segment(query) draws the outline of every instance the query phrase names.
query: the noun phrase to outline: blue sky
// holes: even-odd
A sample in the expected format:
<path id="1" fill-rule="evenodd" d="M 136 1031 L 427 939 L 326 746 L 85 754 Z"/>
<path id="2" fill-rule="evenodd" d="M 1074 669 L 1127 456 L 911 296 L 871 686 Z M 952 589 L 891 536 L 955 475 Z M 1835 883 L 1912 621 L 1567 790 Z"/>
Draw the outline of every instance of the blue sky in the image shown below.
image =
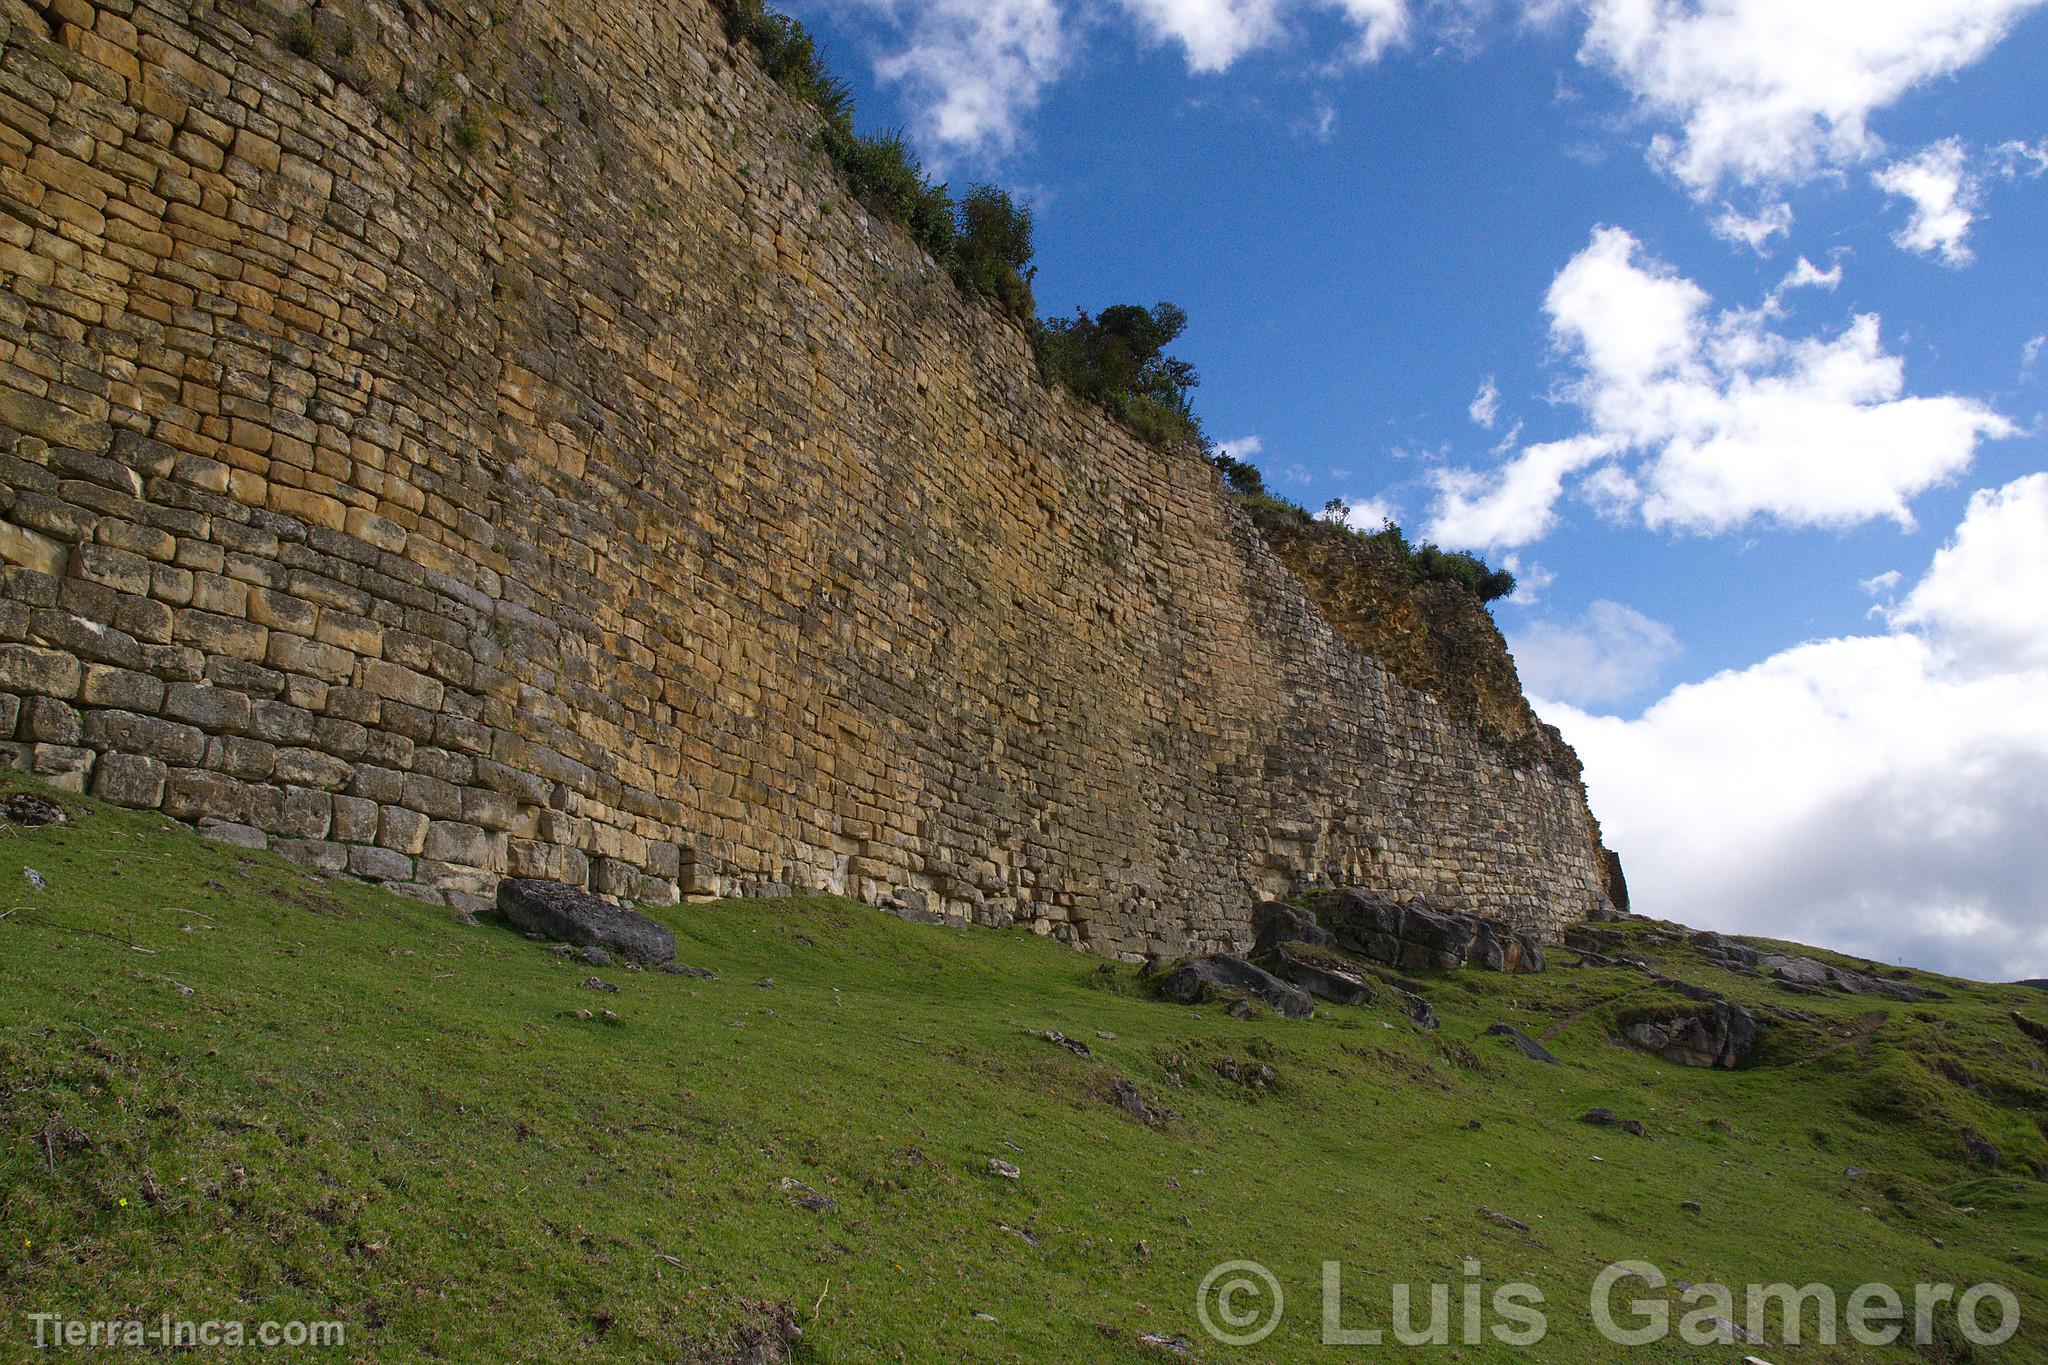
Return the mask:
<path id="1" fill-rule="evenodd" d="M 904 126 L 943 176 L 1009 185 L 1037 206 L 1041 312 L 1170 298 L 1193 319 L 1179 351 L 1202 371 L 1197 406 L 1212 436 L 1243 446 L 1277 491 L 1315 508 L 1334 496 L 1520 570 L 1526 590 L 1496 610 L 1540 707 L 1586 756 L 1594 806 L 1630 866 L 1642 911 L 1991 976 L 2048 974 L 2048 586 L 2048 476 L 2048 282 L 2048 0 L 935 0 L 791 0 L 858 93 L 864 127 Z"/>

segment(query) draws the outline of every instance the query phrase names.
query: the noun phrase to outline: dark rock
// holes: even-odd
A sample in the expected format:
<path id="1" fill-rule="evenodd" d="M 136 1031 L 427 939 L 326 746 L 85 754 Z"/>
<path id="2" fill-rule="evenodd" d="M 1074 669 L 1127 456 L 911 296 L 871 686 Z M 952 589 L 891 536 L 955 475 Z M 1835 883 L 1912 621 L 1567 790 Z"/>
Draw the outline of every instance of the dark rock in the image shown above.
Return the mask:
<path id="1" fill-rule="evenodd" d="M 1642 1017 L 1623 1025 L 1624 1038 L 1635 1047 L 1688 1067 L 1733 1069 L 1742 1065 L 1753 1055 L 1759 1040 L 1756 1018 L 1746 1009 L 1718 1000 L 1709 1007 L 1690 1011 L 1672 1011 L 1659 1016 Z"/>
<path id="2" fill-rule="evenodd" d="M 19 827 L 34 828 L 66 823 L 70 817 L 62 804 L 36 793 L 19 791 L 0 803 L 0 820 Z"/>
<path id="3" fill-rule="evenodd" d="M 589 976 L 581 983 L 582 987 L 608 993 L 618 993 L 620 989 L 617 985 L 603 980 L 595 976 Z"/>
<path id="4" fill-rule="evenodd" d="M 1565 946 L 1579 952 L 1590 952 L 1608 955 L 1619 953 L 1627 946 L 1627 938 L 1618 931 L 1581 924 L 1572 926 L 1566 929 L 1563 936 Z"/>
<path id="5" fill-rule="evenodd" d="M 1262 1062 L 1242 1066 L 1234 1057 L 1226 1057 L 1213 1064 L 1213 1069 L 1222 1078 L 1250 1089 L 1264 1091 L 1277 1082 L 1277 1072 L 1269 1065 Z"/>
<path id="6" fill-rule="evenodd" d="M 785 1176 L 781 1182 L 781 1188 L 788 1202 L 812 1212 L 827 1212 L 836 1208 L 836 1201 L 802 1182 Z"/>
<path id="7" fill-rule="evenodd" d="M 1112 1080 L 1112 1102 L 1132 1117 L 1150 1127 L 1160 1127 L 1179 1118 L 1178 1114 L 1147 1101 L 1135 1083 L 1123 1077 L 1117 1077 Z"/>
<path id="8" fill-rule="evenodd" d="M 1226 997 L 1254 997 L 1268 1004 L 1285 1018 L 1297 1020 L 1309 1018 L 1315 1010 L 1308 993 L 1241 959 L 1224 953 L 1203 958 L 1184 960 L 1158 978 L 1156 989 L 1161 996 L 1185 1005 L 1195 1005 Z"/>
<path id="9" fill-rule="evenodd" d="M 1376 993 L 1362 975 L 1347 969 L 1336 955 L 1320 953 L 1296 940 L 1287 945 L 1274 948 L 1262 959 L 1262 965 L 1279 978 L 1306 991 L 1316 998 L 1340 1005 L 1355 1006 L 1370 1004 Z"/>
<path id="10" fill-rule="evenodd" d="M 1512 973 L 1543 971 L 1545 962 L 1539 938 L 1497 921 L 1432 909 L 1420 900 L 1400 902 L 1378 892 L 1352 889 L 1325 894 L 1317 902 L 1317 916 L 1341 949 L 1376 962 L 1406 970 L 1454 970 L 1472 964 Z"/>
<path id="11" fill-rule="evenodd" d="M 1830 984 L 1830 970 L 1822 964 L 1809 958 L 1773 955 L 1762 957 L 1758 966 L 1768 975 L 1777 980 L 1803 986 L 1818 987 Z"/>
<path id="12" fill-rule="evenodd" d="M 1420 995 L 1398 987 L 1391 987 L 1399 1003 L 1412 1022 L 1427 1031 L 1438 1030 L 1439 1022 L 1430 1003 Z"/>
<path id="13" fill-rule="evenodd" d="M 1729 941 L 1722 936 L 1711 932 L 1701 932 L 1691 936 L 1689 942 L 1698 953 L 1709 961 L 1730 971 L 1749 972 L 1758 968 L 1763 956 L 1757 950 Z"/>
<path id="14" fill-rule="evenodd" d="M 1269 901 L 1258 906 L 1253 913 L 1252 922 L 1255 941 L 1252 957 L 1261 957 L 1286 944 L 1303 943 L 1317 947 L 1334 946 L 1335 939 L 1309 912 L 1279 901 Z"/>
<path id="15" fill-rule="evenodd" d="M 576 949 L 576 954 L 587 966 L 604 967 L 612 965 L 613 961 L 612 955 L 601 947 L 588 946 Z"/>
<path id="16" fill-rule="evenodd" d="M 1497 1022 L 1486 1030 L 1486 1035 L 1504 1038 L 1528 1059 L 1557 1066 L 1557 1058 L 1539 1043 L 1514 1026 Z"/>
<path id="17" fill-rule="evenodd" d="M 1965 1149 L 1972 1161 L 1988 1169 L 1997 1167 L 2000 1163 L 2000 1153 L 1998 1148 L 1986 1138 L 1972 1130 L 1965 1129 L 1962 1134 L 1962 1141 Z"/>
<path id="18" fill-rule="evenodd" d="M 558 883 L 521 879 L 507 879 L 499 883 L 497 898 L 498 911 L 517 928 L 578 946 L 603 948 L 627 960 L 652 965 L 669 961 L 676 955 L 674 937 L 666 927 L 643 915 L 615 906 L 578 888 Z"/>
<path id="19" fill-rule="evenodd" d="M 2037 1043 L 2048 1047 L 2048 1026 L 2035 1021 L 2017 1011 L 2011 1011 L 2009 1017 L 2022 1034 Z"/>
<path id="20" fill-rule="evenodd" d="M 668 962 L 660 965 L 657 969 L 665 973 L 691 978 L 709 980 L 717 978 L 717 973 L 711 969 Z"/>
<path id="21" fill-rule="evenodd" d="M 1580 1122 L 1587 1124 L 1615 1129 L 1639 1137 L 1646 1136 L 1646 1129 L 1640 1121 L 1621 1119 L 1610 1110 L 1605 1108 L 1597 1108 L 1581 1116 Z"/>
<path id="22" fill-rule="evenodd" d="M 1531 1231 L 1530 1225 L 1523 1221 L 1503 1213 L 1482 1206 L 1478 1211 L 1481 1216 L 1491 1223 L 1525 1233 Z"/>
<path id="23" fill-rule="evenodd" d="M 1045 1040 L 1063 1048 L 1084 1059 L 1093 1060 L 1092 1050 L 1085 1044 L 1076 1039 L 1071 1038 L 1056 1030 L 1049 1030 L 1043 1036 Z"/>

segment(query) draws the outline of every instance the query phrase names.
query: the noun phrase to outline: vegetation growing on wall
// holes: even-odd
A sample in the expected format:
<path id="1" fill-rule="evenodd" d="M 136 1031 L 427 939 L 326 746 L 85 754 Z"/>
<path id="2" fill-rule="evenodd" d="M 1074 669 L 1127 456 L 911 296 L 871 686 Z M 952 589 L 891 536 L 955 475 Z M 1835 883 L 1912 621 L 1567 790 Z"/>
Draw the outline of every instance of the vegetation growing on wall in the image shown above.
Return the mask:
<path id="1" fill-rule="evenodd" d="M 991 299 L 1002 312 L 1027 323 L 1034 322 L 1035 300 L 1031 292 L 1032 222 L 1030 211 L 997 186 L 977 184 L 957 203 L 946 184 L 934 182 L 900 131 L 861 135 L 854 127 L 855 106 L 850 87 L 827 68 L 810 33 L 801 22 L 768 9 L 763 0 L 723 0 L 730 38 L 753 45 L 765 70 L 787 90 L 813 107 L 823 122 L 822 146 L 847 180 L 853 194 L 878 215 L 903 225 L 935 261 L 948 268 L 961 287 Z"/>
<path id="2" fill-rule="evenodd" d="M 999 186 L 978 184 L 956 202 L 947 185 L 933 182 L 900 130 L 864 135 L 855 131 L 852 89 L 828 69 L 812 35 L 801 22 L 767 8 L 766 0 L 722 0 L 731 40 L 751 44 L 769 75 L 820 115 L 823 146 L 857 198 L 876 214 L 900 224 L 964 289 L 988 299 L 1002 312 L 1032 327 L 1042 377 L 1107 410 L 1147 442 L 1162 449 L 1195 452 L 1215 461 L 1232 492 L 1268 514 L 1313 522 L 1306 509 L 1268 494 L 1258 468 L 1214 449 L 1192 407 L 1191 394 L 1200 381 L 1193 365 L 1166 353 L 1188 326 L 1186 311 L 1166 301 L 1147 308 L 1129 303 L 1044 321 L 1035 317 L 1032 213 Z M 1410 542 L 1391 521 L 1379 531 L 1352 531 L 1339 516 L 1330 525 L 1399 563 L 1418 581 L 1452 583 L 1488 603 L 1513 593 L 1516 579 L 1468 554 Z"/>
<path id="3" fill-rule="evenodd" d="M 1400 566 L 1417 582 L 1448 584 L 1470 592 L 1484 604 L 1512 595 L 1518 583 L 1513 573 L 1489 568 L 1479 557 L 1463 551 L 1447 551 L 1427 541 L 1412 544 L 1400 526 L 1387 519 L 1376 531 L 1353 527 L 1347 521 L 1351 509 L 1340 500 L 1332 500 L 1319 518 L 1299 505 L 1266 492 L 1257 470 L 1223 453 L 1213 457 L 1228 484 L 1255 518 L 1275 519 L 1299 529 L 1345 539 Z M 1249 469 L 1252 486 L 1245 486 L 1241 471 Z"/>

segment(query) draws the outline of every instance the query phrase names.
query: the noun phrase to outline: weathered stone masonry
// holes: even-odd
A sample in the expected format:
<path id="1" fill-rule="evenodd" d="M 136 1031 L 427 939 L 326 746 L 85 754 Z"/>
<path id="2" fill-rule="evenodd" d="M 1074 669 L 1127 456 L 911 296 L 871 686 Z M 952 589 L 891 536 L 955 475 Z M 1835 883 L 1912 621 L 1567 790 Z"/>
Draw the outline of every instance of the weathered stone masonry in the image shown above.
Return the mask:
<path id="1" fill-rule="evenodd" d="M 1037 382 L 1024 335 L 969 302 L 893 229 L 866 219 L 816 152 L 804 115 L 728 44 L 706 0 L 577 0 L 486 9 L 425 0 L 328 3 L 287 43 L 297 10 L 249 0 L 0 1 L 0 733 L 8 760 L 121 803 L 239 827 L 302 860 L 464 905 L 506 873 L 557 878 L 644 900 L 792 885 L 992 923 L 1024 922 L 1107 952 L 1240 945 L 1255 897 L 1315 878 L 1346 880 L 1553 929 L 1602 903 L 1598 837 L 1571 765 L 1510 754 L 1337 638 L 1199 461 L 1158 453 Z"/>

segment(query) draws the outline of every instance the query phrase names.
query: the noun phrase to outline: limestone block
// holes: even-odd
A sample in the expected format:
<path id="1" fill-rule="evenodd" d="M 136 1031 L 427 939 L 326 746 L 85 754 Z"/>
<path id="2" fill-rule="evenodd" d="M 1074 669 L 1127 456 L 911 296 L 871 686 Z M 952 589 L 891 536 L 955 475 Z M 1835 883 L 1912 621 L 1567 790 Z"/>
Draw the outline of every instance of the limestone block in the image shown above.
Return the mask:
<path id="1" fill-rule="evenodd" d="M 164 763 L 157 759 L 129 753 L 102 754 L 95 768 L 92 789 L 94 795 L 113 804 L 132 808 L 153 809 L 162 803 L 166 787 L 168 771 Z"/>
<path id="2" fill-rule="evenodd" d="M 167 718 L 186 722 L 212 733 L 241 733 L 248 729 L 252 711 L 250 700 L 246 695 L 208 684 L 174 683 L 167 688 L 163 710 Z"/>
<path id="3" fill-rule="evenodd" d="M 116 709 L 102 709 L 86 713 L 82 728 L 84 744 L 93 749 L 147 757 L 173 766 L 189 767 L 200 763 L 206 754 L 206 738 L 198 728 L 147 715 Z"/>
<path id="4" fill-rule="evenodd" d="M 79 713 L 67 703 L 48 697 L 37 696 L 28 698 L 23 706 L 17 732 L 19 738 L 30 741 L 65 746 L 75 746 L 80 742 L 82 727 Z"/>
<path id="5" fill-rule="evenodd" d="M 59 650 L 23 645 L 0 645 L 0 688 L 9 692 L 70 699 L 77 697 L 83 674 L 82 665 L 76 656 Z"/>

